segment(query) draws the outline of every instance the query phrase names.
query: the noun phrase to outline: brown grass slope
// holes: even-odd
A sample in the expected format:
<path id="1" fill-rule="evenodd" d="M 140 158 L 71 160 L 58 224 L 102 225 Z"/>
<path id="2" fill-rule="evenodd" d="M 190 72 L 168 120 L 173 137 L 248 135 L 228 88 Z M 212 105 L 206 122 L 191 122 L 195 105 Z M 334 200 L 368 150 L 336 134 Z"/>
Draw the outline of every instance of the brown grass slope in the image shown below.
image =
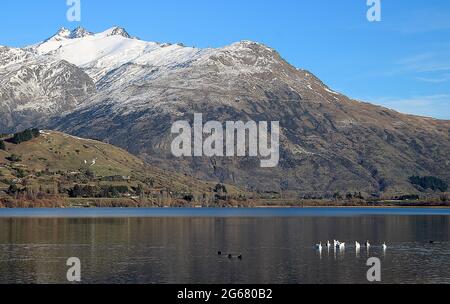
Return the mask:
<path id="1" fill-rule="evenodd" d="M 211 194 L 217 183 L 203 181 L 182 174 L 160 169 L 147 165 L 140 159 L 130 154 L 124 150 L 105 143 L 89 139 L 80 138 L 54 131 L 41 131 L 40 137 L 18 144 L 6 142 L 6 151 L 0 149 L 0 196 L 5 195 L 10 186 L 14 185 L 20 189 L 26 189 L 28 194 L 40 192 L 44 193 L 64 196 L 62 189 L 69 189 L 77 185 L 104 186 L 117 186 L 124 185 L 131 190 L 141 186 L 147 197 L 151 194 L 157 195 L 161 194 L 174 199 L 182 198 L 187 195 L 198 197 Z M 231 185 L 227 187 L 229 195 L 237 195 L 244 193 Z M 88 171 L 89 177 L 85 177 Z"/>

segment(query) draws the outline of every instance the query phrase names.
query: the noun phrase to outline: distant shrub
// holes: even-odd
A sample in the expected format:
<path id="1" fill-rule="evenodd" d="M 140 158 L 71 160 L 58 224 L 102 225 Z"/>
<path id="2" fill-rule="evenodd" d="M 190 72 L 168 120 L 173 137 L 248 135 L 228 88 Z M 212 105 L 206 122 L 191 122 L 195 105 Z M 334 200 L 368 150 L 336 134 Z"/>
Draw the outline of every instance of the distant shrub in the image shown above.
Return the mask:
<path id="1" fill-rule="evenodd" d="M 194 196 L 191 194 L 186 194 L 188 195 L 184 195 L 183 200 L 190 202 L 193 202 L 194 200 Z"/>
<path id="2" fill-rule="evenodd" d="M 73 188 L 68 190 L 68 195 L 73 198 L 80 197 L 85 197 L 85 193 L 89 192 L 88 191 L 88 186 L 76 185 Z"/>
<path id="3" fill-rule="evenodd" d="M 11 184 L 6 192 L 6 193 L 10 195 L 14 195 L 20 192 L 19 188 L 14 184 Z"/>
<path id="4" fill-rule="evenodd" d="M 129 192 L 129 188 L 126 186 L 102 186 L 101 188 L 100 197 L 104 197 L 111 198 L 118 197 L 123 194 L 125 194 Z"/>
<path id="5" fill-rule="evenodd" d="M 336 200 L 343 200 L 343 196 L 339 193 L 341 192 L 337 192 L 333 194 L 333 199 Z"/>
<path id="6" fill-rule="evenodd" d="M 363 200 L 364 198 L 361 193 L 362 192 L 355 192 L 353 193 L 347 193 L 345 197 L 347 200 L 351 200 L 355 199 L 359 200 Z M 319 197 L 314 197 L 311 199 L 322 199 Z M 339 196 L 339 195 L 340 194 L 336 195 Z"/>
<path id="7" fill-rule="evenodd" d="M 8 185 L 12 185 L 13 183 L 13 181 L 9 179 L 5 178 L 1 178 L 0 180 L 0 184 L 1 183 Z"/>
<path id="8" fill-rule="evenodd" d="M 14 162 L 20 162 L 22 161 L 21 157 L 15 154 L 13 154 L 5 159 L 9 160 L 7 161 Z"/>
<path id="9" fill-rule="evenodd" d="M 20 168 L 18 169 L 16 169 L 16 177 L 19 178 L 24 178 L 28 175 L 27 172 Z"/>
<path id="10" fill-rule="evenodd" d="M 0 150 L 6 150 L 6 148 L 5 144 L 3 140 L 0 140 Z"/>
<path id="11" fill-rule="evenodd" d="M 39 136 L 39 133 L 40 135 L 39 129 L 34 128 L 32 129 L 28 129 L 24 131 L 14 134 L 11 140 L 12 143 L 17 144 L 31 140 L 34 138 Z"/>
<path id="12" fill-rule="evenodd" d="M 409 178 L 410 183 L 416 186 L 418 186 L 426 190 L 426 189 L 430 189 L 434 191 L 438 191 L 445 192 L 448 190 L 448 184 L 444 181 L 436 177 L 430 176 L 421 177 L 417 176 L 413 176 Z"/>
<path id="13" fill-rule="evenodd" d="M 124 194 L 129 193 L 130 189 L 126 186 L 120 186 L 110 185 L 100 186 L 78 185 L 78 184 L 68 191 L 69 196 L 73 198 L 115 198 L 119 197 Z"/>
<path id="14" fill-rule="evenodd" d="M 99 190 L 97 186 L 79 185 L 78 184 L 68 191 L 69 196 L 74 198 L 81 197 L 87 197 L 85 198 L 92 197 L 96 197 Z"/>
<path id="15" fill-rule="evenodd" d="M 228 192 L 226 186 L 220 183 L 216 185 L 214 189 L 214 192 L 217 193 L 226 193 Z"/>

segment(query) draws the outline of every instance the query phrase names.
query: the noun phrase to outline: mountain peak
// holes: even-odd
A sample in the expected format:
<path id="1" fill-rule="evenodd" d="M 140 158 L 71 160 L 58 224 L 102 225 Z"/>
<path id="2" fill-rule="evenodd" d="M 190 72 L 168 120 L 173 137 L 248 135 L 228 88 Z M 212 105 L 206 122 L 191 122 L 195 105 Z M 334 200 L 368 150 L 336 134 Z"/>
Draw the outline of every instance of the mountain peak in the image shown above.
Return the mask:
<path id="1" fill-rule="evenodd" d="M 59 40 L 68 38 L 70 36 L 71 32 L 70 30 L 64 27 L 61 27 L 57 32 L 57 33 L 47 40 L 51 40 L 51 39 L 55 40 Z"/>
<path id="2" fill-rule="evenodd" d="M 69 39 L 75 39 L 88 37 L 96 35 L 93 32 L 91 32 L 80 26 L 72 30 L 62 27 L 57 31 L 57 33 L 44 42 L 51 41 L 63 41 Z M 125 29 L 121 27 L 115 26 L 101 33 L 97 34 L 98 35 L 102 35 L 103 37 L 116 36 L 121 36 L 125 38 L 129 38 L 132 39 L 133 37 L 129 35 Z"/>
<path id="3" fill-rule="evenodd" d="M 236 42 L 227 47 L 237 49 L 245 48 L 243 49 L 259 50 L 263 50 L 272 52 L 275 51 L 271 48 L 261 43 L 255 41 L 247 40 L 242 40 L 238 42 Z"/>
<path id="4" fill-rule="evenodd" d="M 66 35 L 71 32 L 70 31 L 70 30 L 65 27 L 61 27 L 56 34 L 57 35 Z"/>
<path id="5" fill-rule="evenodd" d="M 81 27 L 77 27 L 77 28 L 70 32 L 69 36 L 67 37 L 70 39 L 82 38 L 88 36 L 92 36 L 93 34 L 93 33 L 86 30 L 85 28 Z"/>
<path id="6" fill-rule="evenodd" d="M 61 27 L 55 35 L 45 41 L 60 41 L 68 39 L 84 38 L 83 37 L 94 35 L 93 34 L 82 27 L 78 27 L 73 30 L 72 31 L 64 27 Z"/>
<path id="7" fill-rule="evenodd" d="M 116 26 L 114 27 L 113 27 L 104 32 L 106 35 L 107 36 L 121 36 L 125 38 L 132 38 L 129 34 L 125 29 L 121 27 Z"/>

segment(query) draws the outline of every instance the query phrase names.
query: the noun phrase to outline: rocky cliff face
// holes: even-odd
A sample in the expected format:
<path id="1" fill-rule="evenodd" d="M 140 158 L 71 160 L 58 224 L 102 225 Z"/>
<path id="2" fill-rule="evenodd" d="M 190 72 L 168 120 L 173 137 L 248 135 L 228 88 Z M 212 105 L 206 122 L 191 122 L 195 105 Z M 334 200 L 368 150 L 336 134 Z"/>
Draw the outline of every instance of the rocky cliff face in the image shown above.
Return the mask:
<path id="1" fill-rule="evenodd" d="M 333 91 L 308 71 L 297 69 L 282 59 L 276 51 L 258 43 L 243 41 L 220 49 L 196 49 L 180 45 L 162 44 L 131 39 L 124 29 L 114 28 L 100 34 L 86 35 L 80 38 L 60 37 L 28 48 L 33 56 L 53 58 L 59 64 L 66 64 L 73 68 L 73 86 L 78 87 L 76 98 L 59 103 L 64 112 L 47 113 L 46 119 L 51 119 L 50 126 L 79 136 L 99 138 L 122 147 L 155 165 L 176 170 L 197 177 L 231 183 L 256 191 L 281 191 L 295 195 L 331 196 L 336 191 L 392 194 L 416 192 L 407 180 L 410 175 L 433 175 L 449 180 L 450 122 L 401 114 L 384 108 L 353 100 Z M 205 120 L 232 121 L 279 121 L 282 129 L 280 163 L 277 168 L 261 169 L 257 158 L 173 158 L 170 147 L 173 136 L 170 131 L 173 122 L 179 120 L 193 120 L 193 113 L 203 113 Z M 11 112 L 21 107 L 19 102 L 10 103 Z M 60 91 L 49 88 L 48 93 Z"/>
<path id="2" fill-rule="evenodd" d="M 46 56 L 40 56 L 26 50 L 0 47 L 0 131 L 5 132 L 12 132 L 33 126 L 45 125 L 50 117 L 58 115 L 65 111 L 73 110 L 82 103 L 84 99 L 95 91 L 95 85 L 91 78 L 82 70 L 76 66 L 64 60 L 59 60 Z"/>

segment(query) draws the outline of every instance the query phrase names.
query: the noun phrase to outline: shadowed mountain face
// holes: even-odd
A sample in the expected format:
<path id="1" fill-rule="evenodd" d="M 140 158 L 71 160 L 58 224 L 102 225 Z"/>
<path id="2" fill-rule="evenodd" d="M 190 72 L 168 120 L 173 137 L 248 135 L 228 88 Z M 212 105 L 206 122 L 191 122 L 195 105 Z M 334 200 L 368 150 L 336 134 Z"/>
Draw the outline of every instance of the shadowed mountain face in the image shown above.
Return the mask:
<path id="1" fill-rule="evenodd" d="M 61 62 L 71 62 L 95 84 L 95 92 L 83 95 L 75 108 L 65 107 L 64 111 L 47 116 L 49 126 L 78 136 L 99 138 L 124 148 L 151 163 L 164 168 L 174 169 L 199 178 L 212 179 L 235 184 L 250 190 L 283 192 L 298 195 L 331 195 L 335 192 L 394 193 L 413 193 L 417 191 L 407 182 L 411 175 L 433 175 L 449 181 L 450 122 L 405 115 L 380 107 L 352 100 L 331 90 L 309 72 L 292 67 L 273 50 L 260 44 L 244 41 L 220 49 L 198 49 L 175 45 L 145 42 L 114 33 L 125 32 L 113 29 L 105 32 L 80 38 L 58 38 L 30 47 L 37 56 L 47 56 Z M 279 121 L 282 129 L 279 167 L 262 169 L 257 158 L 173 158 L 170 147 L 174 137 L 170 132 L 173 121 L 192 120 L 194 113 L 202 113 L 205 121 Z"/>

